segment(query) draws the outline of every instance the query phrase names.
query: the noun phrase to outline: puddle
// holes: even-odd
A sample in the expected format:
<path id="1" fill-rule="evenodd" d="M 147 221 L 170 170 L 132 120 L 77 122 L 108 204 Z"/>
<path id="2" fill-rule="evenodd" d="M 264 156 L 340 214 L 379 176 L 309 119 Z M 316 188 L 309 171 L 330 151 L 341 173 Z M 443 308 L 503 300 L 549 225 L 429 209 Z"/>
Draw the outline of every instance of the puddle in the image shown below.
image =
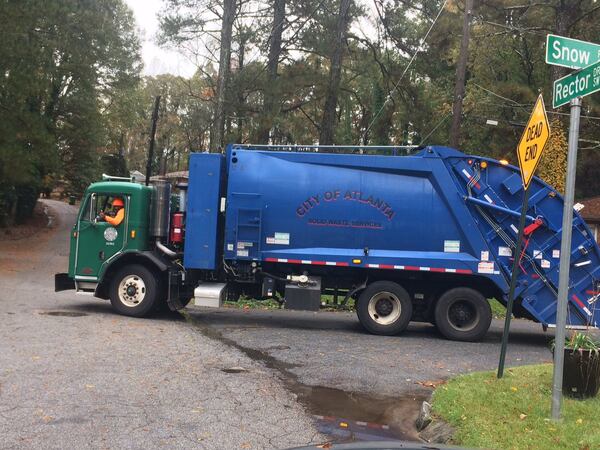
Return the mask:
<path id="1" fill-rule="evenodd" d="M 306 385 L 300 382 L 297 376 L 290 370 L 301 365 L 288 363 L 278 360 L 266 352 L 246 347 L 225 336 L 200 319 L 194 318 L 186 311 L 179 311 L 187 322 L 193 325 L 204 335 L 240 350 L 253 360 L 261 362 L 268 368 L 278 371 L 286 389 L 296 395 L 299 402 L 313 415 L 318 430 L 336 442 L 392 440 L 420 441 L 414 425 L 422 402 L 427 399 L 426 393 L 402 397 L 389 397 L 350 392 L 334 388 Z M 266 350 L 273 350 L 272 346 Z M 227 373 L 241 373 L 235 371 Z"/>
<path id="2" fill-rule="evenodd" d="M 45 311 L 43 312 L 38 312 L 39 315 L 57 316 L 66 317 L 79 317 L 86 316 L 89 314 L 85 313 L 69 311 Z"/>

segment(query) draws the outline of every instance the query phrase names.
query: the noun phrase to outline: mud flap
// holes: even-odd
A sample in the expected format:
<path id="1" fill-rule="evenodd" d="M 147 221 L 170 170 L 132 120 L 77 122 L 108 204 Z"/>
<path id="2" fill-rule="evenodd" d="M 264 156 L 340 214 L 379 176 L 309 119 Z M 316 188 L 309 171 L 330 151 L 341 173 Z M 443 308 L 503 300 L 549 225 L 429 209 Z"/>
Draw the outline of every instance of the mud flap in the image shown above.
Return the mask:
<path id="1" fill-rule="evenodd" d="M 67 273 L 56 273 L 55 276 L 55 292 L 58 292 L 66 290 L 75 290 L 75 283 L 73 279 L 69 277 Z"/>
<path id="2" fill-rule="evenodd" d="M 181 287 L 183 283 L 183 279 L 184 277 L 182 272 L 178 270 L 174 271 L 168 270 L 168 291 L 167 302 L 168 306 L 171 311 L 175 311 L 180 310 L 184 308 L 180 297 L 182 293 Z M 183 289 L 183 293 L 186 291 Z"/>

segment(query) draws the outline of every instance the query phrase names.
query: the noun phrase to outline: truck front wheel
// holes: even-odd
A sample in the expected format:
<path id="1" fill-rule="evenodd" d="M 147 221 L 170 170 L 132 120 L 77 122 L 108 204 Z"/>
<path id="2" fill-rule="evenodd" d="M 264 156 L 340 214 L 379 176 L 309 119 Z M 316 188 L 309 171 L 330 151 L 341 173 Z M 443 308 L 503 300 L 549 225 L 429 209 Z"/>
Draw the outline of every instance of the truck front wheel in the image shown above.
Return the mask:
<path id="1" fill-rule="evenodd" d="M 159 288 L 157 279 L 151 271 L 144 266 L 135 264 L 123 267 L 116 274 L 111 282 L 110 291 L 110 300 L 114 309 L 121 314 L 136 317 L 143 317 L 150 313 L 153 309 L 158 299 Z"/>
<path id="2" fill-rule="evenodd" d="M 444 293 L 439 299 L 435 308 L 435 324 L 442 335 L 451 340 L 464 341 L 478 341 L 485 335 L 491 323 L 492 316 L 491 307 L 485 297 L 479 292 L 473 289 L 467 288 L 453 288 Z"/>
<path id="3" fill-rule="evenodd" d="M 374 334 L 383 335 L 394 335 L 404 331 L 407 327 L 412 315 L 412 304 L 409 296 L 405 289 L 393 282 L 383 281 L 379 281 L 371 284 L 360 294 L 356 308 L 358 317 L 361 323 L 366 330 Z"/>

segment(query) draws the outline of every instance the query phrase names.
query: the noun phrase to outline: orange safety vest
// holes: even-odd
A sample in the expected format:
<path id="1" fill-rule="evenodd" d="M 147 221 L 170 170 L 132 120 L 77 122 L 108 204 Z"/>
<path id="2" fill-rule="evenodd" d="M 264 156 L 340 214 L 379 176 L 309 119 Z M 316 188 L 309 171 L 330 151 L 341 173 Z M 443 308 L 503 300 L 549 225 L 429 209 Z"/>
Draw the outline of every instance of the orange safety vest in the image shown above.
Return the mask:
<path id="1" fill-rule="evenodd" d="M 114 226 L 117 226 L 123 221 L 125 213 L 125 208 L 120 208 L 122 209 L 119 209 L 114 218 L 107 215 L 104 216 L 105 221 Z"/>

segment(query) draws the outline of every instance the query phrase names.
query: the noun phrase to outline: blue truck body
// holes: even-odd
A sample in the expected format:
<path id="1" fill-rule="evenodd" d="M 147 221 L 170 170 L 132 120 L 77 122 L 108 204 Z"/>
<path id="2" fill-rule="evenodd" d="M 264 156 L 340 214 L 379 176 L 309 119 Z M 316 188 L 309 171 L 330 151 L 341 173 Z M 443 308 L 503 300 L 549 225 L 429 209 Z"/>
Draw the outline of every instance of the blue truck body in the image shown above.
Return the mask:
<path id="1" fill-rule="evenodd" d="M 183 266 L 186 270 L 214 271 L 224 263 L 229 267 L 260 267 L 266 272 L 331 274 L 353 278 L 422 280 L 431 285 L 460 279 L 460 285 L 478 285 L 484 293 L 506 304 L 520 212 L 524 193 L 518 168 L 489 159 L 468 155 L 446 147 L 427 147 L 412 156 L 367 155 L 293 151 L 277 151 L 245 145 L 229 145 L 224 155 L 201 153 L 191 154 Z M 526 224 L 525 248 L 520 258 L 516 298 L 517 313 L 546 325 L 556 324 L 556 315 L 563 198 L 551 187 L 536 177 L 532 182 Z M 568 324 L 572 326 L 596 326 L 600 318 L 600 308 L 597 304 L 600 288 L 600 251 L 589 229 L 578 213 L 574 213 L 571 258 Z"/>

